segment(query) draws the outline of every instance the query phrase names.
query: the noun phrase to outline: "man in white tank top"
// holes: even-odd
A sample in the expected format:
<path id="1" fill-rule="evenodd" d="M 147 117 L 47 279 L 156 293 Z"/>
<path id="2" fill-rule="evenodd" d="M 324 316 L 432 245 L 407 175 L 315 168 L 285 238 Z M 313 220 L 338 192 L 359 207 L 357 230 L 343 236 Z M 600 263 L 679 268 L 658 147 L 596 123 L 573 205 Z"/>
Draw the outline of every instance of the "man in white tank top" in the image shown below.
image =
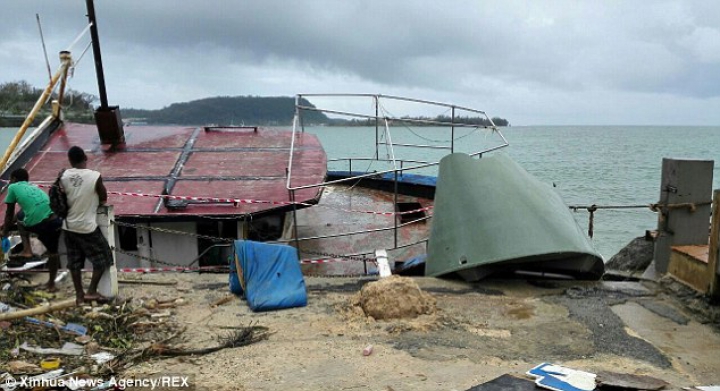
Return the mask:
<path id="1" fill-rule="evenodd" d="M 67 197 L 69 210 L 63 225 L 65 232 L 65 243 L 67 248 L 68 268 L 71 274 L 76 292 L 76 301 L 79 306 L 85 301 L 94 301 L 100 303 L 109 301 L 97 292 L 97 286 L 103 274 L 113 262 L 111 250 L 97 223 L 97 207 L 107 202 L 107 192 L 103 184 L 100 173 L 86 168 L 87 162 L 87 157 L 83 149 L 77 146 L 72 146 L 68 152 L 68 158 L 72 168 L 64 171 L 61 177 L 61 185 Z M 81 272 L 86 259 L 93 265 L 92 277 L 87 292 L 83 291 Z"/>

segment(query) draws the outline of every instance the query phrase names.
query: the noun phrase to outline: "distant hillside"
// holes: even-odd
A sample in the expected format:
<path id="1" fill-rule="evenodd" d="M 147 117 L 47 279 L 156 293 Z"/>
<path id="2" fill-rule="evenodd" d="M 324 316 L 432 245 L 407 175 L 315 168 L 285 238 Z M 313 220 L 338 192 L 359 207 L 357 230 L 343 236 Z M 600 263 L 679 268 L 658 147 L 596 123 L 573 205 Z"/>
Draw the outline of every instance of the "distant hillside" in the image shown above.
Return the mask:
<path id="1" fill-rule="evenodd" d="M 208 124 L 227 125 L 291 125 L 295 108 L 295 97 L 272 97 L 238 96 L 236 97 L 215 97 L 174 104 L 158 110 L 121 109 L 123 119 L 142 119 L 146 122 L 152 124 L 208 125 Z M 321 112 L 305 112 L 303 118 L 306 124 L 315 124 L 328 123 L 329 119 Z M 311 103 L 303 99 L 302 104 L 307 106 L 314 107 Z"/>
<path id="2" fill-rule="evenodd" d="M 151 124 L 186 125 L 235 125 L 286 126 L 291 125 L 295 110 L 295 97 L 226 96 L 209 98 L 174 104 L 158 110 L 146 110 L 121 107 L 122 118 L 127 121 L 136 121 Z M 12 127 L 19 126 L 42 93 L 42 89 L 36 88 L 25 81 L 0 83 L 0 127 Z M 66 119 L 76 122 L 93 122 L 93 104 L 97 101 L 96 97 L 90 94 L 67 90 L 63 102 Z M 341 118 L 329 118 L 322 112 L 305 110 L 303 114 L 303 125 L 358 126 L 375 126 L 375 119 Z M 486 118 L 478 117 L 455 118 L 456 121 L 483 126 L 487 126 L 491 124 Z M 440 115 L 436 117 L 402 117 L 406 119 L 415 119 L 428 120 L 446 123 L 451 121 L 450 117 Z M 509 121 L 495 116 L 492 120 L 496 126 L 509 126 Z M 45 117 L 50 110 L 47 104 L 38 116 L 38 121 Z M 306 99 L 302 99 L 301 104 L 307 107 L 316 107 Z M 396 120 L 393 126 L 408 126 L 403 120 Z M 430 122 L 424 126 L 434 126 Z M 422 126 L 415 122 L 414 126 Z"/>
<path id="3" fill-rule="evenodd" d="M 212 125 L 259 125 L 282 126 L 291 125 L 295 108 L 295 97 L 274 97 L 238 96 L 236 97 L 215 97 L 174 104 L 158 110 L 145 110 L 121 108 L 122 116 L 125 120 L 136 120 L 151 124 Z M 348 119 L 328 118 L 324 113 L 306 110 L 303 114 L 303 124 L 309 125 L 362 126 L 374 126 L 374 119 Z M 486 118 L 476 117 L 455 118 L 462 122 L 487 126 L 491 124 Z M 445 116 L 438 116 L 433 118 L 425 117 L 414 118 L 444 122 L 450 122 L 452 118 Z M 509 126 L 509 121 L 494 116 L 493 121 L 496 126 Z M 311 103 L 303 98 L 301 105 L 309 107 L 316 107 Z"/>

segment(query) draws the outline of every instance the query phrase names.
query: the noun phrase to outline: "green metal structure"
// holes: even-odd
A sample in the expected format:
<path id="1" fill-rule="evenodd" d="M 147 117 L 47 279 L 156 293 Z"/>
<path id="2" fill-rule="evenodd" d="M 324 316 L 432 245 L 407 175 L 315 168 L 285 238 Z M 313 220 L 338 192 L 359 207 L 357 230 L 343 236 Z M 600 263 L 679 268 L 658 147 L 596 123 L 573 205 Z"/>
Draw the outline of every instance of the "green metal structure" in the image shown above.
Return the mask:
<path id="1" fill-rule="evenodd" d="M 567 206 L 553 188 L 541 182 L 504 154 L 474 159 L 466 154 L 454 153 L 443 158 L 440 163 L 426 268 L 426 276 L 443 276 L 456 274 L 468 281 L 475 281 L 492 274 L 523 274 L 582 279 L 599 279 L 604 272 L 604 263 L 576 222 Z"/>

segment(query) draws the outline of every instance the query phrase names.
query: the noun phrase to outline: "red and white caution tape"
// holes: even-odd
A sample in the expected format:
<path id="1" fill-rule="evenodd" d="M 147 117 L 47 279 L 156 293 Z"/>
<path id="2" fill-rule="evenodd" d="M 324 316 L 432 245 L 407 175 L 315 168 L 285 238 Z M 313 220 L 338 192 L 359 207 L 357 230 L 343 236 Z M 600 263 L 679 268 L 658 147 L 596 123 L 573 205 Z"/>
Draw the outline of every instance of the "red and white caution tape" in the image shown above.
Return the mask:
<path id="1" fill-rule="evenodd" d="M 175 267 L 159 267 L 137 268 L 122 268 L 118 269 L 118 272 L 129 273 L 151 273 L 174 272 L 197 271 L 218 270 L 229 269 L 229 266 L 215 266 L 193 267 L 186 267 L 179 266 Z"/>
<path id="2" fill-rule="evenodd" d="M 357 262 L 356 260 L 340 258 L 331 258 L 329 259 L 325 259 L 305 260 L 301 260 L 300 263 L 303 264 L 324 264 L 338 262 Z M 375 263 L 375 259 L 369 259 L 366 261 L 370 262 Z"/>
<path id="3" fill-rule="evenodd" d="M 117 269 L 118 272 L 125 273 L 159 273 L 176 272 L 199 271 L 216 271 L 229 270 L 229 266 L 218 265 L 216 266 L 186 267 L 185 266 L 163 267 L 156 267 L 122 268 Z M 308 259 L 300 260 L 300 264 L 324 264 L 338 262 L 349 262 L 354 260 L 339 258 L 329 258 L 327 259 Z M 47 269 L 31 269 L 21 270 L 9 268 L 1 271 L 7 273 L 45 273 L 50 271 Z M 94 269 L 82 269 L 82 272 L 92 272 Z M 375 262 L 375 259 L 368 259 L 369 262 Z"/>
<path id="4" fill-rule="evenodd" d="M 227 198 L 209 197 L 189 196 L 150 194 L 130 192 L 107 191 L 108 195 L 139 197 L 162 198 L 176 200 L 224 203 L 241 204 L 259 204 L 282 205 L 294 205 L 313 206 L 313 204 L 299 202 L 259 200 L 251 199 Z M 433 206 L 428 206 L 418 209 L 399 212 L 391 212 L 369 211 L 361 210 L 339 209 L 346 212 L 382 215 L 404 215 L 432 210 Z M 51 185 L 38 184 L 39 187 L 51 187 Z"/>

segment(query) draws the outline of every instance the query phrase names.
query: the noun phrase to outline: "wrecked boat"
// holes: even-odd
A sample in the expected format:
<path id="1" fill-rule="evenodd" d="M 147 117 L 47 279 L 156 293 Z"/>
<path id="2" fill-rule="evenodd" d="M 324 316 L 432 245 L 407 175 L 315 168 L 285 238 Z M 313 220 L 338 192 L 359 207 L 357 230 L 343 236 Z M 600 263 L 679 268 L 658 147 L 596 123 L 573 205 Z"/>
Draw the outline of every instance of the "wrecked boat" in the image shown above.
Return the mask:
<path id="1" fill-rule="evenodd" d="M 604 271 L 603 260 L 580 229 L 563 200 L 552 188 L 531 175 L 506 155 L 501 154 L 475 159 L 463 154 L 450 154 L 441 160 L 435 199 L 433 226 L 430 235 L 425 275 L 430 276 L 457 275 L 468 281 L 476 281 L 492 274 L 520 274 L 551 277 L 585 279 L 599 279 Z"/>
<path id="2" fill-rule="evenodd" d="M 479 221 L 497 224 L 500 219 L 481 219 L 494 205 L 475 202 L 475 197 L 498 187 L 497 181 L 453 179 L 455 175 L 473 172 L 459 167 L 444 170 L 440 194 L 435 195 L 435 179 L 440 158 L 449 153 L 451 161 L 476 158 L 493 165 L 515 167 L 514 162 L 497 160 L 486 155 L 509 144 L 486 112 L 452 104 L 377 94 L 297 94 L 291 130 L 254 126 L 137 126 L 123 123 L 120 107 L 109 104 L 104 82 L 94 10 L 88 7 L 89 25 L 68 49 L 60 52 L 61 64 L 2 159 L 0 179 L 7 180 L 14 169 L 24 167 L 34 183 L 49 188 L 61 167 L 67 167 L 67 149 L 78 145 L 88 154 L 88 168 L 101 172 L 111 207 L 102 214 L 104 228 L 120 271 L 139 272 L 227 269 L 235 239 L 294 245 L 307 274 L 367 274 L 375 271 L 376 252 L 385 251 L 391 263 L 400 263 L 426 253 L 430 242 L 429 276 L 457 272 L 473 280 L 483 276 L 473 267 L 481 263 L 487 271 L 511 259 L 500 252 L 518 249 L 518 242 L 483 238 L 493 225 L 475 227 L 466 216 L 477 216 Z M 567 272 L 581 276 L 594 276 L 603 273 L 596 256 L 564 219 L 567 229 L 547 230 L 541 222 L 525 225 L 546 229 L 544 234 L 526 242 L 546 242 L 552 250 L 528 246 L 520 255 L 523 260 L 542 258 L 530 271 Z M 95 125 L 64 122 L 61 103 L 69 76 L 76 65 L 70 48 L 90 31 L 101 102 L 95 113 Z M 329 156 L 318 137 L 305 129 L 317 113 L 345 119 L 370 147 L 351 146 L 368 154 L 363 156 Z M 534 190 L 520 189 L 516 197 L 497 197 L 515 212 L 531 201 L 548 208 L 545 213 L 556 213 L 560 202 L 549 195 L 538 197 Z M 37 112 L 53 96 L 53 113 L 25 139 L 20 142 Z M 586 265 L 576 270 L 564 268 L 568 254 L 580 255 Z M 451 191 L 449 196 L 467 200 L 464 209 L 456 211 L 444 192 Z M 463 138 L 481 130 L 487 133 L 477 145 Z M 417 113 L 412 117 L 391 114 L 407 111 Z M 440 201 L 441 209 L 434 209 L 435 196 Z M 456 213 L 464 213 L 465 220 L 457 220 Z M 521 185 L 532 181 L 525 177 Z"/>

